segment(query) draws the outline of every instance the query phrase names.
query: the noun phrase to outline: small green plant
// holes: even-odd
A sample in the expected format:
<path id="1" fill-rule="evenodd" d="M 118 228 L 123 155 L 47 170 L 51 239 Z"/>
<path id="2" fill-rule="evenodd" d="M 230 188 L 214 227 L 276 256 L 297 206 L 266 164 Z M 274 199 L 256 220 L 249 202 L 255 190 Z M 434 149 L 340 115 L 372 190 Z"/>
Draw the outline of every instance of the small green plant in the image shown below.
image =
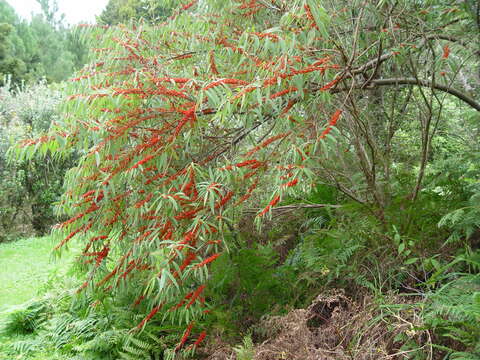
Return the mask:
<path id="1" fill-rule="evenodd" d="M 248 335 L 243 338 L 243 344 L 237 346 L 233 348 L 234 352 L 236 353 L 237 359 L 238 360 L 253 360 L 255 353 L 253 346 L 253 342 L 251 337 L 252 336 Z"/>
<path id="2" fill-rule="evenodd" d="M 290 306 L 295 299 L 294 292 L 294 286 L 296 274 L 292 267 L 286 265 L 282 266 L 277 265 L 278 255 L 271 245 L 267 246 L 258 245 L 253 249 L 246 249 L 234 250 L 230 253 L 223 254 L 213 266 L 214 272 L 211 278 L 211 289 L 207 294 L 207 298 L 215 305 L 212 310 L 215 320 L 215 327 L 221 327 L 231 335 L 237 337 L 240 329 L 246 330 L 264 315 L 283 311 Z"/>
<path id="3" fill-rule="evenodd" d="M 38 300 L 34 300 L 22 306 L 19 306 L 15 308 L 8 313 L 4 328 L 5 333 L 10 334 L 27 334 L 32 333 L 40 329 L 45 323 L 48 318 L 49 313 L 52 311 L 51 306 L 46 300 L 42 299 Z"/>
<path id="4" fill-rule="evenodd" d="M 458 357 L 460 353 L 468 353 L 472 356 L 480 356 L 480 272 L 479 251 L 469 257 L 461 257 L 459 262 L 455 260 L 455 268 L 471 269 L 474 273 L 451 271 L 451 266 L 446 266 L 442 276 L 437 276 L 436 283 L 442 285 L 427 294 L 423 315 L 423 319 L 427 327 L 431 328 L 438 337 L 438 347 Z"/>

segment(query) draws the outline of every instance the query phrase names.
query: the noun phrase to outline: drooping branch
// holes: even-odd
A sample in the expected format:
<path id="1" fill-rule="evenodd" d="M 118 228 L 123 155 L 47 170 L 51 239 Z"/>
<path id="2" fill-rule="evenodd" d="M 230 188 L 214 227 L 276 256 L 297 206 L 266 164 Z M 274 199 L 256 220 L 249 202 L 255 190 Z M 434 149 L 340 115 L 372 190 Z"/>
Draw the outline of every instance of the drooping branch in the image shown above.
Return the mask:
<path id="1" fill-rule="evenodd" d="M 353 87 L 355 89 L 372 89 L 378 86 L 407 85 L 415 85 L 429 88 L 434 89 L 445 92 L 454 96 L 466 103 L 476 110 L 480 112 L 480 103 L 466 94 L 458 90 L 451 87 L 433 82 L 428 80 L 411 78 L 389 78 L 385 79 L 377 79 L 373 80 L 368 83 L 364 83 L 357 85 Z M 347 87 L 332 89 L 331 92 L 336 93 L 347 91 L 351 91 L 352 87 L 348 86 Z"/>
<path id="2" fill-rule="evenodd" d="M 478 111 L 480 111 L 480 104 L 472 98 L 466 94 L 458 90 L 445 85 L 440 84 L 430 81 L 422 79 L 408 78 L 392 78 L 388 79 L 377 79 L 370 82 L 375 86 L 402 85 L 416 85 L 430 88 L 442 91 L 452 95 L 458 98 L 472 107 Z"/>

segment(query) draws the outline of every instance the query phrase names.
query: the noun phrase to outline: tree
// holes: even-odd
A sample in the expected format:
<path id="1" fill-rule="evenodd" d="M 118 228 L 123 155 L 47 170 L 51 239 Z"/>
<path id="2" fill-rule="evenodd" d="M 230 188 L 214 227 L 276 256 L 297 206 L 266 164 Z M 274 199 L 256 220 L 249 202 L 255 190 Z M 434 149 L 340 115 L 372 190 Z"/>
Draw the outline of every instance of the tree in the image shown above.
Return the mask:
<path id="1" fill-rule="evenodd" d="M 10 36 L 14 28 L 9 24 L 1 23 L 0 27 L 0 84 L 3 84 L 3 78 L 10 74 L 13 82 L 18 83 L 26 73 L 26 69 L 25 65 L 23 61 L 12 56 L 11 54 L 13 51 L 13 45 L 10 41 Z"/>
<path id="2" fill-rule="evenodd" d="M 64 16 L 58 14 L 58 7 L 55 1 L 51 2 L 46 0 L 38 1 L 41 5 L 43 13 L 33 17 L 30 23 L 20 20 L 13 10 L 4 0 L 0 0 L 0 6 L 1 12 L 0 21 L 2 25 L 0 36 L 0 82 L 6 74 L 11 77 L 10 81 L 16 84 L 23 82 L 34 82 L 45 77 L 48 81 L 57 82 L 64 80 L 85 63 L 86 59 L 86 52 L 85 45 L 74 31 L 66 27 L 64 23 Z"/>
<path id="3" fill-rule="evenodd" d="M 138 20 L 143 19 L 150 23 L 155 23 L 164 20 L 171 12 L 171 6 L 168 6 L 167 2 L 162 2 L 147 0 L 110 0 L 100 16 L 99 16 L 98 21 L 103 24 L 110 25 L 116 25 L 122 23 L 128 23 L 133 20 L 139 21 Z"/>
<path id="4" fill-rule="evenodd" d="M 53 203 L 58 200 L 61 193 L 63 182 L 63 174 L 72 163 L 73 156 L 69 156 L 66 160 L 55 159 L 50 155 L 42 159 L 35 158 L 22 161 L 8 161 L 7 153 L 9 146 L 32 136 L 38 136 L 48 130 L 51 123 L 59 119 L 57 107 L 61 99 L 59 91 L 48 88 L 45 83 L 15 88 L 6 86 L 0 88 L 1 103 L 0 108 L 0 172 L 3 180 L 0 186 L 0 227 L 1 231 L 0 241 L 15 239 L 20 233 L 24 236 L 43 235 L 49 232 L 51 227 L 58 219 L 53 212 Z"/>
<path id="5" fill-rule="evenodd" d="M 227 230 L 235 231 L 235 220 L 241 217 L 245 206 L 255 206 L 257 224 L 276 210 L 287 195 L 304 193 L 320 182 L 335 189 L 367 210 L 387 230 L 399 216 L 388 211 L 392 202 L 403 201 L 411 214 L 421 196 L 432 151 L 432 141 L 440 126 L 445 105 L 460 106 L 477 118 L 480 108 L 476 90 L 468 90 L 476 48 L 461 37 L 463 32 L 474 31 L 464 3 L 428 1 L 381 1 L 356 2 L 338 1 L 323 5 L 316 1 L 236 1 L 205 0 L 186 3 L 161 26 L 92 28 L 91 35 L 102 43 L 93 50 L 98 60 L 73 81 L 63 110 L 70 116 L 47 136 L 24 143 L 23 153 L 31 154 L 36 147 L 44 152 L 75 149 L 84 155 L 77 166 L 66 175 L 67 190 L 58 209 L 71 217 L 57 228 L 66 235 L 56 248 L 61 248 L 76 235 L 85 239 L 84 255 L 90 266 L 87 279 L 79 291 L 108 292 L 112 297 L 135 296 L 132 302 L 145 317 L 138 325 L 139 330 L 155 317 L 188 325 L 175 350 L 183 349 L 192 332 L 198 332 L 193 320 L 206 316 L 203 295 L 209 266 L 226 246 L 224 235 Z M 411 149 L 396 152 L 402 146 L 402 130 L 418 134 Z M 193 347 L 205 336 L 201 332 Z M 392 190 L 391 182 L 400 184 Z M 321 208 L 330 204 L 313 204 Z"/>

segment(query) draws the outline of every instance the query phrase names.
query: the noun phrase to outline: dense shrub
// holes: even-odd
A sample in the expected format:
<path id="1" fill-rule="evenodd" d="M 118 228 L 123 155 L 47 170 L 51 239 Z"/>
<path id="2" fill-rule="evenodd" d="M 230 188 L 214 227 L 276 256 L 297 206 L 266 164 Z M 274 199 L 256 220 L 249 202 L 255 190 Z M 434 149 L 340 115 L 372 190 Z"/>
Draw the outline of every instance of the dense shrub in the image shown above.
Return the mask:
<path id="1" fill-rule="evenodd" d="M 15 160 L 8 157 L 8 149 L 26 138 L 33 136 L 39 136 L 48 130 L 52 122 L 59 121 L 60 117 L 57 108 L 61 98 L 61 92 L 48 87 L 43 82 L 36 85 L 17 88 L 8 86 L 0 87 L 0 172 L 2 179 L 0 186 L 0 240 L 12 239 L 21 234 L 28 235 L 33 232 L 39 235 L 44 234 L 49 231 L 50 227 L 56 220 L 53 210 L 53 203 L 57 201 L 62 191 L 63 176 L 67 168 L 72 164 L 68 156 L 62 159 L 55 158 L 50 154 L 42 159 L 35 159 Z"/>

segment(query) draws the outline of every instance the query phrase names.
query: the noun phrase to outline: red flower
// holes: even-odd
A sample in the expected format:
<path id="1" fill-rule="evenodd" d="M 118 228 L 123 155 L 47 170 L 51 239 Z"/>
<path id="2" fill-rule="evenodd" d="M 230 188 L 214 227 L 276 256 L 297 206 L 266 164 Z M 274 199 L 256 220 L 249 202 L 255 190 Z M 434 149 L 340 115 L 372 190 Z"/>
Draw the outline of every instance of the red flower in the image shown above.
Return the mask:
<path id="1" fill-rule="evenodd" d="M 273 94 L 270 97 L 270 99 L 274 99 L 278 97 L 280 97 L 289 93 L 294 92 L 299 90 L 295 87 L 291 87 L 291 88 L 286 89 Z"/>
<path id="2" fill-rule="evenodd" d="M 443 49 L 443 53 L 442 57 L 443 59 L 447 59 L 449 57 L 450 51 L 449 46 L 447 45 L 445 45 Z"/>
<path id="3" fill-rule="evenodd" d="M 288 182 L 282 185 L 282 187 L 290 187 L 294 186 L 298 184 L 298 179 L 294 179 L 294 180 Z"/>
<path id="4" fill-rule="evenodd" d="M 206 332 L 204 331 L 203 330 L 193 345 L 196 347 L 197 346 L 203 341 L 206 336 Z"/>
<path id="5" fill-rule="evenodd" d="M 201 285 L 192 295 L 190 299 L 190 301 L 186 306 L 187 309 L 192 305 L 200 295 L 202 293 L 206 286 L 205 285 Z"/>
<path id="6" fill-rule="evenodd" d="M 270 203 L 262 210 L 263 211 L 256 216 L 263 216 L 265 214 L 274 206 L 280 201 L 280 197 L 281 196 L 277 195 L 270 201 Z"/>
<path id="7" fill-rule="evenodd" d="M 132 165 L 131 169 L 139 168 L 137 167 L 147 162 L 152 159 L 155 155 L 149 155 L 147 156 L 141 160 L 139 161 L 133 166 Z"/>
<path id="8" fill-rule="evenodd" d="M 155 307 L 154 307 L 150 313 L 137 325 L 137 328 L 140 329 L 144 326 L 144 324 L 150 320 L 159 310 L 162 306 L 163 305 L 159 305 Z"/>
<path id="9" fill-rule="evenodd" d="M 327 134 L 331 131 L 333 126 L 335 126 L 342 113 L 342 110 L 337 110 L 333 115 L 331 118 L 327 127 L 322 133 L 319 137 L 319 139 L 321 139 L 325 138 Z"/>
<path id="10" fill-rule="evenodd" d="M 192 328 L 194 324 L 192 321 L 188 326 L 184 333 L 184 334 L 179 344 L 175 349 L 175 351 L 177 351 L 182 348 L 182 347 L 185 343 L 189 336 Z"/>
<path id="11" fill-rule="evenodd" d="M 196 265 L 197 268 L 201 267 L 208 264 L 208 263 L 212 262 L 222 254 L 218 253 L 216 254 L 215 254 L 202 261 L 202 262 Z"/>
<path id="12" fill-rule="evenodd" d="M 184 11 L 187 10 L 194 5 L 197 1 L 198 0 L 195 0 L 191 2 L 190 3 L 183 6 L 182 8 Z"/>
<path id="13" fill-rule="evenodd" d="M 207 90 L 214 87 L 218 86 L 222 84 L 241 85 L 246 85 L 249 83 L 248 82 L 238 79 L 222 79 L 213 82 L 204 87 L 204 90 Z"/>

